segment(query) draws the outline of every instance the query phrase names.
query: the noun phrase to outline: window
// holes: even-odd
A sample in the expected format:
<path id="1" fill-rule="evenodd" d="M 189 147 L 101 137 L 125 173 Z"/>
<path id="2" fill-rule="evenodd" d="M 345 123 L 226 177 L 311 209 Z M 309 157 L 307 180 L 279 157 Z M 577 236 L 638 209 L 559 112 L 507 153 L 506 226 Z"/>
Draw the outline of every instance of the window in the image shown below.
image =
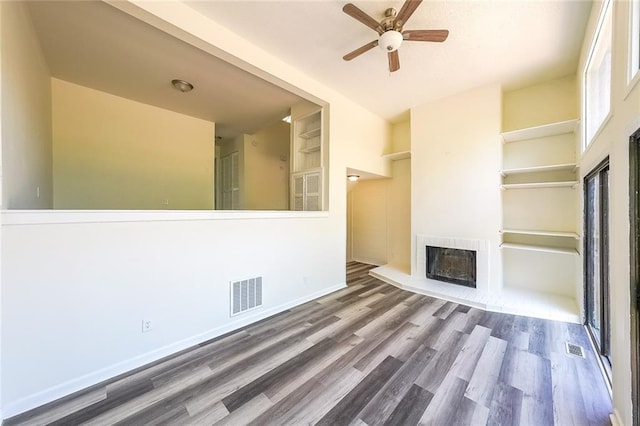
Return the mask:
<path id="1" fill-rule="evenodd" d="M 583 77 L 583 89 L 584 149 L 588 146 L 605 121 L 610 112 L 611 90 L 611 63 L 612 29 L 612 0 L 607 0 L 604 4 L 597 27 L 594 40 L 586 64 Z"/>
<path id="2" fill-rule="evenodd" d="M 640 69 L 640 0 L 635 0 L 630 3 L 630 23 L 629 32 L 630 36 L 629 45 L 629 66 L 628 81 L 629 85 L 633 85 L 638 78 Z"/>
<path id="3" fill-rule="evenodd" d="M 609 167 L 608 158 L 585 177 L 584 182 L 584 225 L 585 229 L 584 248 L 585 321 L 586 325 L 601 356 L 605 367 L 611 367 L 610 357 L 611 353 L 610 346 L 611 341 L 609 285 L 609 234 L 608 230 L 609 196 Z"/>

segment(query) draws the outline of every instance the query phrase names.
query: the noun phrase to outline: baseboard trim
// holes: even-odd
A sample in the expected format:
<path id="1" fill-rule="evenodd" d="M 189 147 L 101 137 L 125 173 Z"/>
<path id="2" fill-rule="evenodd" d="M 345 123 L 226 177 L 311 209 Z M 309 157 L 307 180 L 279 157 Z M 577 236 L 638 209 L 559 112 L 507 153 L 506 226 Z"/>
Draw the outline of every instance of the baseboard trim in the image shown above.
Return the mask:
<path id="1" fill-rule="evenodd" d="M 615 408 L 613 412 L 613 413 L 610 414 L 610 420 L 612 424 L 612 426 L 621 426 L 624 424 L 623 423 L 620 418 L 618 411 Z"/>
<path id="2" fill-rule="evenodd" d="M 370 259 L 354 257 L 353 256 L 352 261 L 353 261 L 370 265 L 381 266 L 382 266 L 387 263 L 381 263 L 378 261 Z"/>
<path id="3" fill-rule="evenodd" d="M 261 311 L 253 311 L 253 315 L 229 323 L 140 355 L 57 385 L 7 404 L 0 411 L 0 419 L 4 420 L 54 401 L 71 394 L 101 383 L 120 375 L 144 366 L 176 353 L 220 336 L 269 317 L 291 308 L 321 297 L 346 287 L 347 283 L 343 282 L 269 309 Z"/>

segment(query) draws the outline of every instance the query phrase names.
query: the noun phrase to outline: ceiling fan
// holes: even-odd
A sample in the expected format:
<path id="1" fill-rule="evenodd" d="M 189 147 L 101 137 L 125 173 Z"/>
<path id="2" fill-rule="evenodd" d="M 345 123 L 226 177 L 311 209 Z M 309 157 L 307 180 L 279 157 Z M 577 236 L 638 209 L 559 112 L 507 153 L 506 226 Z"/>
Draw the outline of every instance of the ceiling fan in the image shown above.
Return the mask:
<path id="1" fill-rule="evenodd" d="M 346 61 L 349 61 L 377 46 L 387 52 L 390 72 L 396 72 L 400 67 L 398 49 L 404 40 L 411 41 L 443 42 L 448 38 L 449 30 L 403 30 L 407 21 L 423 0 L 406 0 L 399 12 L 392 8 L 385 9 L 385 18 L 378 22 L 353 4 L 349 3 L 343 7 L 343 11 L 347 14 L 375 31 L 379 34 L 379 38 L 349 53 L 342 58 Z"/>

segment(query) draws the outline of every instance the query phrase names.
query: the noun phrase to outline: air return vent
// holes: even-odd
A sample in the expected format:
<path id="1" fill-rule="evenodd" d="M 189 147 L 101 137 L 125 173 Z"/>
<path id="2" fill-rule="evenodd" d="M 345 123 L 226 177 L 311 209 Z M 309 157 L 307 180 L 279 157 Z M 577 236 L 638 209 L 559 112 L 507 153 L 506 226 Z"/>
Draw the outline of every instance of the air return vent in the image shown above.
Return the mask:
<path id="1" fill-rule="evenodd" d="M 567 342 L 566 343 L 566 349 L 567 353 L 573 355 L 585 358 L 584 352 L 582 347 L 578 345 Z"/>
<path id="2" fill-rule="evenodd" d="M 231 296 L 230 305 L 231 311 L 230 315 L 233 316 L 256 308 L 262 305 L 262 277 L 256 277 L 237 281 L 233 281 L 230 283 L 231 289 Z"/>

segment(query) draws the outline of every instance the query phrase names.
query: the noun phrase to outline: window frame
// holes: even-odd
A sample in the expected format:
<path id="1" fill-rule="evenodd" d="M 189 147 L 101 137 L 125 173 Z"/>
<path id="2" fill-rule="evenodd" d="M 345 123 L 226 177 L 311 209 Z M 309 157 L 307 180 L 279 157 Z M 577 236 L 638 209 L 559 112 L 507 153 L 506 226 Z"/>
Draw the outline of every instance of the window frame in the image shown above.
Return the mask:
<path id="1" fill-rule="evenodd" d="M 627 90 L 625 98 L 640 80 L 640 0 L 633 0 L 629 2 L 629 28 L 628 51 L 627 82 Z"/>
<path id="2" fill-rule="evenodd" d="M 582 74 L 582 100 L 581 104 L 582 112 L 582 151 L 584 152 L 598 136 L 612 115 L 612 78 L 613 60 L 610 64 L 611 68 L 609 75 L 608 88 L 608 110 L 591 135 L 588 131 L 590 122 L 587 106 L 589 102 L 588 87 L 588 76 L 592 70 L 590 68 L 596 54 L 602 50 L 600 43 L 603 39 L 605 26 L 608 24 L 610 28 L 609 50 L 613 50 L 613 7 L 615 2 L 612 0 L 605 0 L 602 4 L 599 14 L 596 28 Z"/>
<path id="3" fill-rule="evenodd" d="M 598 353 L 603 368 L 610 386 L 612 373 L 611 347 L 612 341 L 611 325 L 610 272 L 610 187 L 610 164 L 608 156 L 588 173 L 583 180 L 583 197 L 584 201 L 583 212 L 584 230 L 583 234 L 584 306 L 584 324 Z M 590 228 L 589 211 L 587 203 L 588 196 L 589 182 L 596 178 L 598 194 L 596 198 L 595 229 Z M 590 305 L 596 302 L 598 303 L 600 329 L 595 331 L 590 322 Z M 593 299 L 595 294 L 588 292 L 591 284 L 597 285 L 597 291 L 600 296 L 598 300 Z M 592 267 L 590 253 L 598 253 L 595 272 Z M 590 237 L 593 231 L 597 231 L 598 237 L 593 242 Z M 591 278 L 596 279 L 592 283 Z"/>

